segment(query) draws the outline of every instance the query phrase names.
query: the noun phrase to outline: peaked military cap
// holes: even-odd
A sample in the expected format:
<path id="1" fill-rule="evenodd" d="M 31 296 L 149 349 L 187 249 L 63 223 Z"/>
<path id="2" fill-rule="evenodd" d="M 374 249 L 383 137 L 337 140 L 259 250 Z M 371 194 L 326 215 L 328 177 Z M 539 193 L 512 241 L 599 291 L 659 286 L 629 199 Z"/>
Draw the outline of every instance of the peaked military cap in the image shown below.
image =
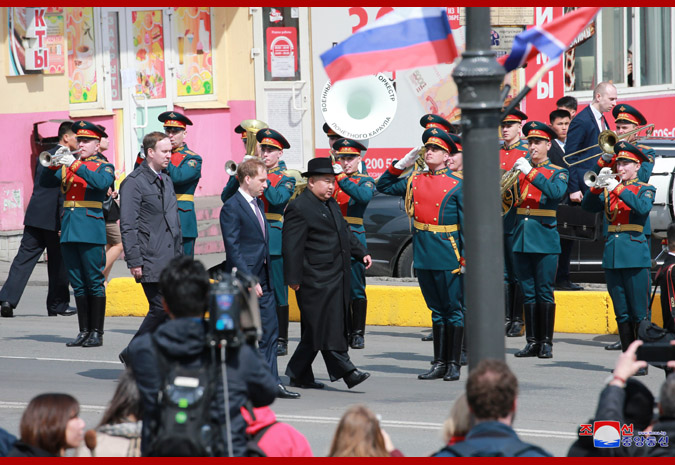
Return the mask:
<path id="1" fill-rule="evenodd" d="M 323 157 L 311 159 L 308 163 L 308 167 L 306 172 L 302 173 L 302 176 L 306 177 L 319 174 L 334 174 L 333 166 L 332 162 L 329 158 Z"/>
<path id="2" fill-rule="evenodd" d="M 239 124 L 234 128 L 235 133 L 240 134 L 242 139 L 247 139 L 247 131 Z"/>
<path id="3" fill-rule="evenodd" d="M 523 130 L 524 135 L 529 139 L 536 138 L 543 139 L 550 142 L 556 139 L 557 137 L 556 133 L 549 126 L 544 123 L 537 121 L 529 121 L 524 125 Z"/>
<path id="4" fill-rule="evenodd" d="M 338 138 L 342 137 L 342 136 L 338 134 L 326 123 L 324 123 L 323 126 L 323 131 L 327 136 L 328 137 L 338 137 Z"/>
<path id="5" fill-rule="evenodd" d="M 257 132 L 256 139 L 261 145 L 269 145 L 279 149 L 279 150 L 286 149 L 290 148 L 290 145 L 286 139 L 277 131 L 268 127 Z"/>
<path id="6" fill-rule="evenodd" d="M 624 141 L 619 141 L 614 147 L 614 151 L 617 160 L 622 159 L 632 161 L 638 163 L 646 162 L 650 160 L 638 147 L 628 142 Z"/>
<path id="7" fill-rule="evenodd" d="M 427 129 L 432 128 L 438 128 L 443 130 L 449 132 L 453 131 L 453 125 L 441 116 L 433 114 L 428 114 L 423 116 L 420 120 L 420 124 L 422 127 Z"/>
<path id="8" fill-rule="evenodd" d="M 80 120 L 74 122 L 72 126 L 72 130 L 78 138 L 90 138 L 99 140 L 103 137 L 108 137 L 108 136 L 103 127 L 85 120 Z"/>
<path id="9" fill-rule="evenodd" d="M 647 124 L 646 118 L 634 107 L 630 105 L 626 104 L 619 104 L 621 105 L 616 105 L 612 111 L 616 123 L 621 122 L 626 122 L 641 126 Z"/>
<path id="10" fill-rule="evenodd" d="M 336 153 L 338 158 L 342 157 L 353 156 L 360 156 L 362 152 L 367 150 L 365 146 L 358 141 L 346 138 L 341 138 L 334 142 L 333 149 Z"/>
<path id="11" fill-rule="evenodd" d="M 422 138 L 424 145 L 435 145 L 441 148 L 449 153 L 456 153 L 459 151 L 453 140 L 448 133 L 441 129 L 435 128 L 429 128 L 424 131 Z"/>
<path id="12" fill-rule="evenodd" d="M 449 133 L 449 135 L 451 139 L 454 143 L 456 145 L 457 149 L 458 152 L 462 152 L 461 138 L 459 135 L 451 133 Z"/>
<path id="13" fill-rule="evenodd" d="M 164 123 L 164 127 L 174 127 L 176 128 L 185 129 L 187 125 L 193 125 L 192 121 L 181 113 L 174 111 L 168 111 L 162 113 L 158 116 L 158 120 Z"/>
<path id="14" fill-rule="evenodd" d="M 520 123 L 528 118 L 526 114 L 519 110 L 514 108 L 502 121 L 502 125 L 504 123 L 509 123 L 513 122 Z"/>

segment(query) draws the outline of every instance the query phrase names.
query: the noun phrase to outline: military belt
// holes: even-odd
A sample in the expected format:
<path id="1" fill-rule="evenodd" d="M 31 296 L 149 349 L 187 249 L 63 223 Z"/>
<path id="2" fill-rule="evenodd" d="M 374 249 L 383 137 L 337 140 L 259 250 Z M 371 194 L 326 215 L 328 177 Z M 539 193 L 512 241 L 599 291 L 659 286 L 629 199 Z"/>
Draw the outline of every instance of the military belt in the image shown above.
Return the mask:
<path id="1" fill-rule="evenodd" d="M 427 224 L 416 221 L 413 221 L 413 225 L 416 229 L 426 231 L 436 232 L 443 233 L 450 233 L 455 232 L 459 230 L 459 225 L 455 224 L 447 225 Z"/>
<path id="2" fill-rule="evenodd" d="M 643 233 L 643 226 L 639 225 L 631 224 L 625 224 L 623 225 L 620 224 L 616 225 L 608 225 L 608 232 L 612 233 L 615 232 L 636 232 Z"/>
<path id="3" fill-rule="evenodd" d="M 521 215 L 530 216 L 556 217 L 556 210 L 534 209 L 526 208 L 517 208 L 517 214 Z"/>
<path id="4" fill-rule="evenodd" d="M 102 208 L 102 202 L 92 201 L 63 201 L 63 208 Z"/>
<path id="5" fill-rule="evenodd" d="M 278 221 L 283 222 L 283 215 L 274 213 L 265 213 L 265 216 L 267 220 L 272 221 Z"/>
<path id="6" fill-rule="evenodd" d="M 176 194 L 177 201 L 189 201 L 193 202 L 194 200 L 194 195 L 190 194 Z"/>
<path id="7" fill-rule="evenodd" d="M 344 218 L 348 224 L 359 225 L 363 225 L 363 218 L 345 216 Z"/>

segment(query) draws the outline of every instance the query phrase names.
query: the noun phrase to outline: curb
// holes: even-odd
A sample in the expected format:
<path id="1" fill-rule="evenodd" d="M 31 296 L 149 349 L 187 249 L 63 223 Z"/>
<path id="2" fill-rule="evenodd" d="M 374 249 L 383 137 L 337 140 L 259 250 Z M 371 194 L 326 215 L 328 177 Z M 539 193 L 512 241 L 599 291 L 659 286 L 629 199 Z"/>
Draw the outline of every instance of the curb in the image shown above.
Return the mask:
<path id="1" fill-rule="evenodd" d="M 556 291 L 555 296 L 557 306 L 554 332 L 567 333 L 606 334 L 617 334 L 617 328 L 611 299 L 607 291 Z M 398 286 L 372 285 L 367 287 L 368 302 L 367 325 L 422 327 L 431 327 L 431 313 L 427 308 L 420 290 L 418 286 Z M 113 278 L 106 288 L 107 297 L 106 316 L 146 316 L 148 304 L 141 285 L 132 278 Z M 289 312 L 291 321 L 299 321 L 300 315 L 294 292 L 289 290 Z M 652 321 L 662 327 L 663 323 L 659 298 L 655 298 L 652 308 Z M 500 310 L 499 315 L 504 315 Z"/>

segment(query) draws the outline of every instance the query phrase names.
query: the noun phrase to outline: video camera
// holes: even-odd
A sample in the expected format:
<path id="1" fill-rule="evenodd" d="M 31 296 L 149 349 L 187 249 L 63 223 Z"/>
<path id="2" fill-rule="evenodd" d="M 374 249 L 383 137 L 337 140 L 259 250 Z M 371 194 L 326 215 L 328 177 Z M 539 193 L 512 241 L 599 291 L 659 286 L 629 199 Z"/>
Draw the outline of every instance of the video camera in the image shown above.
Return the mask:
<path id="1" fill-rule="evenodd" d="M 225 341 L 227 346 L 237 347 L 244 342 L 253 343 L 259 340 L 262 336 L 261 321 L 257 296 L 254 288 L 258 281 L 255 277 L 233 269 L 231 273 L 224 273 L 220 272 L 211 284 L 209 304 L 209 316 L 210 336 L 217 341 Z"/>

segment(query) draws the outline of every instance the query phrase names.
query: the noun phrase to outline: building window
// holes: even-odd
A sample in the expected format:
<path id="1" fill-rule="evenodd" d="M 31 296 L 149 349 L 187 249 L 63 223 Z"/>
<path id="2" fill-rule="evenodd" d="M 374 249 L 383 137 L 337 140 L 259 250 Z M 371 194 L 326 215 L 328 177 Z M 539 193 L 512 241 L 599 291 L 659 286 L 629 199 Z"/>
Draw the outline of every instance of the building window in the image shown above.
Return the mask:
<path id="1" fill-rule="evenodd" d="M 175 52 L 175 94 L 177 98 L 199 96 L 214 96 L 214 77 L 213 67 L 211 7 L 173 7 L 174 11 L 171 16 L 173 41 L 172 48 Z"/>
<path id="2" fill-rule="evenodd" d="M 566 63 L 573 63 L 573 69 L 566 68 L 565 91 L 590 91 L 601 81 L 610 81 L 619 87 L 631 87 L 637 90 L 660 90 L 658 86 L 673 86 L 672 39 L 672 8 L 666 7 L 633 8 L 605 7 L 596 18 L 596 34 L 568 53 Z"/>
<path id="3" fill-rule="evenodd" d="M 101 75 L 101 64 L 97 51 L 100 41 L 98 27 L 98 11 L 92 7 L 65 7 L 65 32 L 67 40 L 67 51 L 69 82 L 69 104 L 78 104 L 78 108 L 93 108 L 102 106 L 102 86 L 99 86 L 97 77 Z"/>

